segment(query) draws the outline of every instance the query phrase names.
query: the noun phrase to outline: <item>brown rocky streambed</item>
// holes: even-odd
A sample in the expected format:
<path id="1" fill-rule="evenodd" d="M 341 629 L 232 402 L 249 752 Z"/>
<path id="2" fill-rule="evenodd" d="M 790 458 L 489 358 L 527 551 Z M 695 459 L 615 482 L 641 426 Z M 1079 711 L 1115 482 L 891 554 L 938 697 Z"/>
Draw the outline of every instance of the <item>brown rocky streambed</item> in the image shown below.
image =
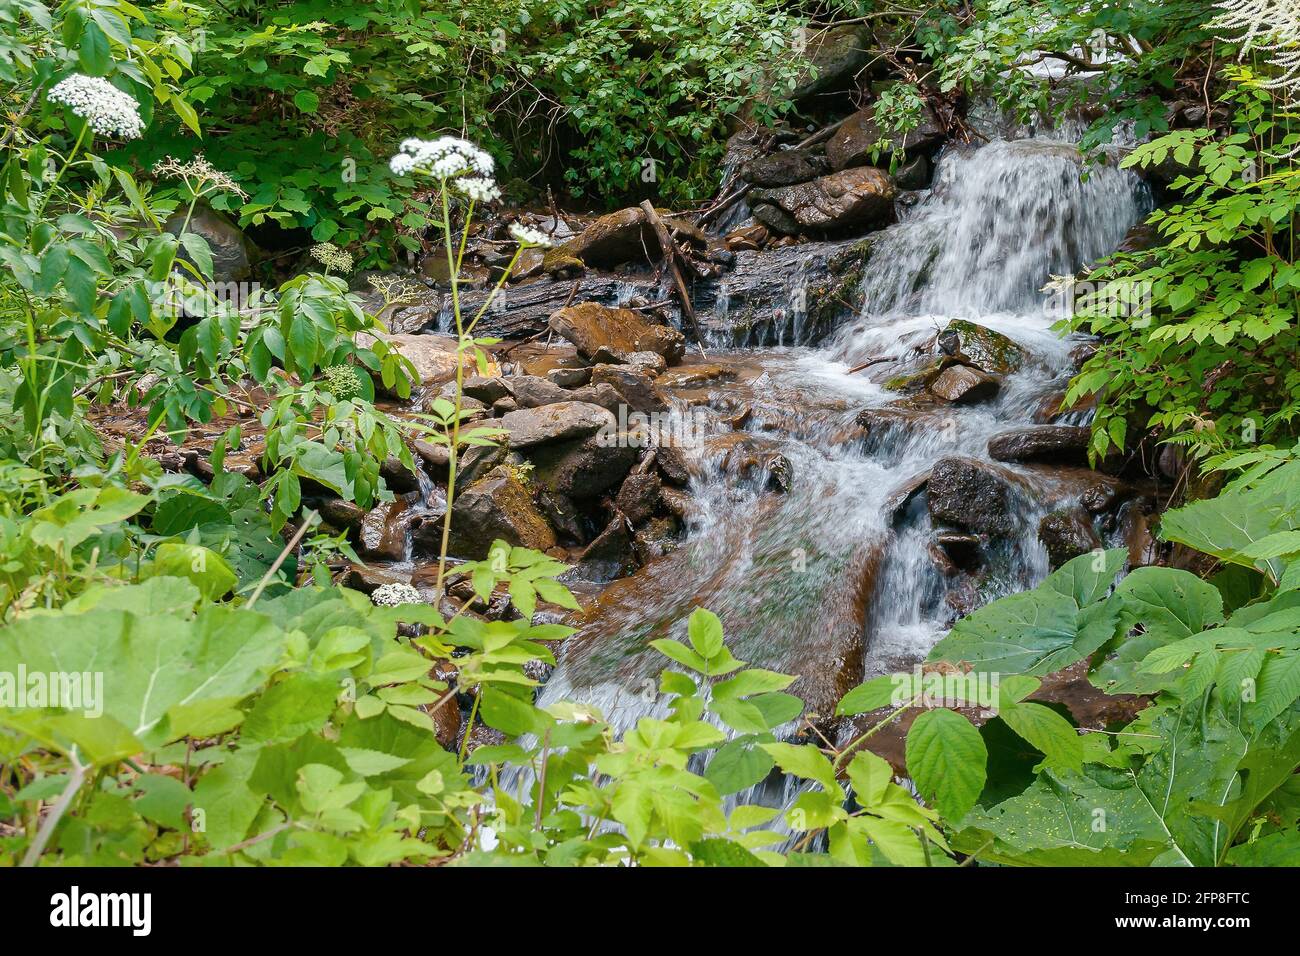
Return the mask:
<path id="1" fill-rule="evenodd" d="M 754 156 L 734 165 L 752 186 L 720 235 L 664 211 L 658 216 L 681 252 L 670 257 L 688 292 L 689 309 L 676 289 L 651 217 L 638 206 L 604 217 L 540 222 L 561 244 L 525 258 L 521 275 L 489 306 L 477 331 L 500 337 L 489 374 L 465 381 L 466 406 L 508 434 L 499 448 L 473 448 L 464 457 L 452 511 L 454 558 L 481 559 L 494 539 L 540 549 L 575 565 L 567 578 L 585 608 L 575 615 L 544 605 L 538 615 L 578 626 L 539 694 L 543 703 L 565 698 L 596 705 L 619 728 L 665 709 L 654 679 L 666 662 L 646 646 L 650 638 L 683 635 L 689 611 L 704 606 L 721 615 L 734 654 L 754 665 L 798 675 L 794 686 L 827 736 L 852 733 L 829 719 L 838 698 L 862 679 L 919 662 L 954 619 L 994 598 L 1035 585 L 1055 565 L 1099 546 L 1126 546 L 1135 565 L 1159 559 L 1147 528 L 1166 490 L 1122 461 L 1086 468 L 1087 410 L 1059 407 L 1087 343 L 1060 338 L 1041 287 L 1051 275 L 1072 273 L 1116 248 L 1148 205 L 1141 183 L 1110 165 L 1084 171 L 1075 148 L 1063 140 L 1028 138 L 942 151 L 932 135 L 908 144 L 910 166 L 893 177 L 865 166 L 858 120 L 815 148 Z M 389 462 L 384 474 L 397 499 L 368 512 L 323 494 L 310 498 L 331 526 L 350 535 L 365 566 L 338 568 L 341 579 L 363 590 L 402 580 L 452 611 L 474 600 L 463 583 L 434 594 L 435 562 L 447 503 L 445 450 L 417 442 L 418 475 Z M 431 289 L 387 312 L 391 341 L 411 357 L 425 380 L 419 395 L 396 411 L 417 412 L 448 389 L 455 370 L 446 291 L 434 275 Z M 475 240 L 463 306 L 476 312 L 504 253 L 490 228 Z M 203 449 L 231 422 L 214 422 L 186 449 L 153 448 L 171 467 L 204 475 Z M 1056 699 L 1098 717 L 1095 699 L 1064 677 Z M 228 460 L 255 473 L 260 437 L 250 424 L 244 446 Z M 516 616 L 505 594 L 464 609 L 488 617 Z M 109 411 L 101 425 L 131 435 L 131 417 Z M 880 735 L 879 748 L 890 755 L 893 734 Z"/>

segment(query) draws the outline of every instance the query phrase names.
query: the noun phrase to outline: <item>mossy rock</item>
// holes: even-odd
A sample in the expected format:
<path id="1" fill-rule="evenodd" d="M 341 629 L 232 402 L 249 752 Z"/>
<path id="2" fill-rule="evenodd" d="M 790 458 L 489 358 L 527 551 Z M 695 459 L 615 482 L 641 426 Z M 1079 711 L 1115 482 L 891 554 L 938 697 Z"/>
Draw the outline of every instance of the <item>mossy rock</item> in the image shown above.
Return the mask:
<path id="1" fill-rule="evenodd" d="M 1009 374 L 1019 369 L 1024 362 L 1025 350 L 1005 335 L 964 319 L 953 319 L 940 335 L 941 343 L 955 334 L 959 354 L 973 364 L 985 371 L 1001 374 Z"/>

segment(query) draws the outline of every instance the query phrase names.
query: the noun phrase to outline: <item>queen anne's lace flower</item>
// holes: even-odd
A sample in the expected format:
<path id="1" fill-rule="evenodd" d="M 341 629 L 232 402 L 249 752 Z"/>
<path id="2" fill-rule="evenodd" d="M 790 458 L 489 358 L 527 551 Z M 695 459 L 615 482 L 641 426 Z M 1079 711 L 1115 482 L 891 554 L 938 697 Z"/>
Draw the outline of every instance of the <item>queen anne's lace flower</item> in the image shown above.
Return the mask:
<path id="1" fill-rule="evenodd" d="M 333 244 L 327 242 L 314 245 L 310 251 L 311 256 L 323 264 L 327 270 L 331 269 L 346 273 L 352 270 L 354 263 L 352 255 Z"/>
<path id="2" fill-rule="evenodd" d="M 499 199 L 501 194 L 493 178 L 494 160 L 488 152 L 461 138 L 446 136 L 433 140 L 408 139 L 402 142 L 399 153 L 390 158 L 390 168 L 395 175 L 422 174 L 443 181 L 462 194 L 475 201 L 485 202 Z"/>
<path id="3" fill-rule="evenodd" d="M 493 180 L 486 177 L 461 177 L 452 181 L 453 187 L 459 192 L 471 199 L 478 202 L 487 202 L 501 199 L 501 192 Z"/>
<path id="4" fill-rule="evenodd" d="M 102 136 L 114 136 L 126 140 L 140 138 L 144 129 L 144 124 L 139 114 L 137 102 L 128 94 L 118 89 L 102 78 L 74 74 L 57 83 L 47 95 L 48 102 L 64 104 L 76 115 L 84 119 L 93 131 Z"/>
<path id="5" fill-rule="evenodd" d="M 410 584 L 402 583 L 389 583 L 377 587 L 371 594 L 372 603 L 377 606 L 386 607 L 394 607 L 409 604 L 419 604 L 424 603 L 418 590 Z"/>
<path id="6" fill-rule="evenodd" d="M 512 237 L 524 247 L 548 247 L 553 245 L 552 239 L 546 234 L 536 229 L 516 223 L 509 226 L 509 231 Z"/>
<path id="7" fill-rule="evenodd" d="M 205 193 L 215 191 L 230 192 L 246 200 L 249 195 L 230 176 L 214 167 L 199 153 L 186 163 L 182 163 L 170 155 L 155 165 L 152 172 L 157 176 L 183 179 L 187 181 L 194 180 L 196 188 L 200 189 Z"/>

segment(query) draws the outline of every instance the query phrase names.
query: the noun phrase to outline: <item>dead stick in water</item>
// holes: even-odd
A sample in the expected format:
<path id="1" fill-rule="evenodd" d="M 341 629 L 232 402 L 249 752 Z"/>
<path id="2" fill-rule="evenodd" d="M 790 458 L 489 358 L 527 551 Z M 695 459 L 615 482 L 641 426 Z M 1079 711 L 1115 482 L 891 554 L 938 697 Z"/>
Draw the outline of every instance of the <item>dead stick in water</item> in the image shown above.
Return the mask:
<path id="1" fill-rule="evenodd" d="M 891 361 L 895 361 L 897 357 L 886 356 L 873 359 L 847 370 L 846 374 L 853 374 L 880 363 Z"/>
<path id="2" fill-rule="evenodd" d="M 681 254 L 676 244 L 670 235 L 667 228 L 649 200 L 645 200 L 640 205 L 658 238 L 664 262 L 674 280 L 681 303 L 683 313 L 689 318 L 697 338 L 697 344 L 703 356 L 707 355 L 703 343 L 703 337 L 683 278 L 676 261 Z"/>

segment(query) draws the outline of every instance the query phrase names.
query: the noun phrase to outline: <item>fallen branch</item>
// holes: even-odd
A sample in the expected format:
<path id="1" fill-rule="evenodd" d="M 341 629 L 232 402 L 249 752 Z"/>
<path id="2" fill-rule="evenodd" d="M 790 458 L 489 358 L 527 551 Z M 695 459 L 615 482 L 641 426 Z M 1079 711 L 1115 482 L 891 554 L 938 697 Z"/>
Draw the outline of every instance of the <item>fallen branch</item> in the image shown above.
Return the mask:
<path id="1" fill-rule="evenodd" d="M 892 356 L 882 356 L 871 360 L 849 369 L 845 374 L 853 374 L 877 364 L 892 361 L 896 361 L 896 357 Z"/>
<path id="2" fill-rule="evenodd" d="M 683 255 L 671 237 L 667 228 L 649 200 L 645 200 L 640 205 L 657 236 L 663 256 L 663 261 L 674 281 L 680 300 L 683 313 L 689 319 L 694 330 L 701 353 L 706 355 L 701 332 L 690 297 L 676 260 Z"/>

